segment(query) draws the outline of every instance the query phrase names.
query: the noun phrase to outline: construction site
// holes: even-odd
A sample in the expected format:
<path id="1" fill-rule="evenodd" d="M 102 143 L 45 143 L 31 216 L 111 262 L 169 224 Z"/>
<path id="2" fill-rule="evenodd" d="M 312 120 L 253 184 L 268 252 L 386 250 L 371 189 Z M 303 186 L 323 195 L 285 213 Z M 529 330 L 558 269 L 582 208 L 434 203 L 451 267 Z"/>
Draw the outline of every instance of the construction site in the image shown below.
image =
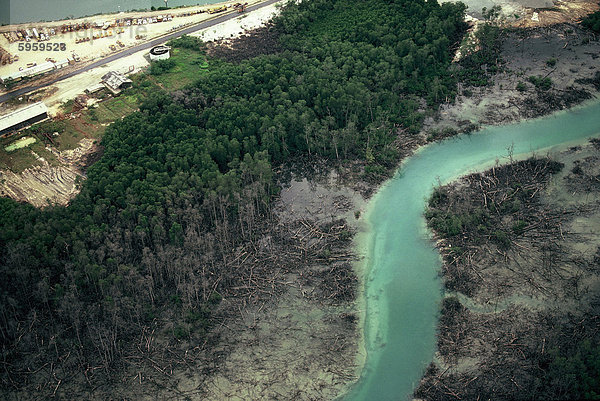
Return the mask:
<path id="1" fill-rule="evenodd" d="M 243 13 L 249 3 L 229 3 L 150 12 L 122 13 L 115 15 L 103 15 L 75 20 L 41 23 L 10 25 L 0 28 L 0 82 L 10 89 L 14 88 L 23 78 L 33 79 L 37 77 L 81 62 L 83 64 L 89 61 L 110 55 L 169 33 L 175 32 L 213 18 L 218 14 L 229 12 Z M 260 3 L 255 0 L 252 4 Z"/>

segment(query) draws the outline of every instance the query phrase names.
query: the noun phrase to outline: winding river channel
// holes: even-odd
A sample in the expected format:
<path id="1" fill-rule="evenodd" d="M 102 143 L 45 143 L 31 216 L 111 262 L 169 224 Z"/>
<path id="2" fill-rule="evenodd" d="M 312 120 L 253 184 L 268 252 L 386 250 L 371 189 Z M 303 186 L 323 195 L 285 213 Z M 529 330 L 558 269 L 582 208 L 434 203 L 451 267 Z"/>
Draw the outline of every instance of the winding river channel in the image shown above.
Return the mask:
<path id="1" fill-rule="evenodd" d="M 553 148 L 563 148 L 584 142 L 587 138 L 600 135 L 600 101 L 597 100 L 584 106 L 542 118 L 511 125 L 487 128 L 470 135 L 464 135 L 425 147 L 403 163 L 396 175 L 380 189 L 369 203 L 366 219 L 370 227 L 363 239 L 365 251 L 365 296 L 366 300 L 365 343 L 367 358 L 360 380 L 343 399 L 347 401 L 370 400 L 401 400 L 410 398 L 423 372 L 434 356 L 439 303 L 443 294 L 439 273 L 441 261 L 432 241 L 423 216 L 426 201 L 435 185 L 446 183 L 462 175 L 492 166 L 496 161 L 505 162 L 510 152 L 516 158 L 525 158 L 533 152 L 544 155 Z"/>

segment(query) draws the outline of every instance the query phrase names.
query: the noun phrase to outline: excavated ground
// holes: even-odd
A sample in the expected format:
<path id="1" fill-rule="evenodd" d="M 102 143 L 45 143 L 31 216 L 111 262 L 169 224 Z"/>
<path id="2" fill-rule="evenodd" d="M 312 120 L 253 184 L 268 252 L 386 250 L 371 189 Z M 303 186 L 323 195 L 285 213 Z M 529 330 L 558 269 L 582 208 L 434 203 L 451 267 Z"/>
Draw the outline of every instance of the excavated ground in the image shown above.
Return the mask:
<path id="1" fill-rule="evenodd" d="M 50 205 L 66 205 L 78 192 L 78 181 L 85 178 L 83 167 L 88 157 L 99 149 L 94 140 L 87 138 L 81 140 L 78 147 L 72 150 L 60 151 L 54 149 L 50 150 L 56 157 L 59 165 L 51 165 L 48 161 L 32 152 L 36 157 L 38 164 L 19 173 L 15 173 L 9 170 L 0 170 L 0 196 L 9 197 L 21 202 L 27 202 L 37 207 L 42 207 Z"/>

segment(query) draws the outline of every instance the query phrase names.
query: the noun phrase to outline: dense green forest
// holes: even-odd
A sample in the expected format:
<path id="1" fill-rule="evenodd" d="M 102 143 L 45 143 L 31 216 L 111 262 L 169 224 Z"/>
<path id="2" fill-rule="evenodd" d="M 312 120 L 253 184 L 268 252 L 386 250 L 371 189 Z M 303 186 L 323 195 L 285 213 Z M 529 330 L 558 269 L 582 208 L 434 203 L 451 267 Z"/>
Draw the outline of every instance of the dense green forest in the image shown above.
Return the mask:
<path id="1" fill-rule="evenodd" d="M 104 155 L 88 171 L 80 193 L 68 207 L 48 207 L 43 210 L 0 198 L 0 339 L 3 365 L 0 382 L 4 389 L 20 389 L 35 382 L 30 371 L 60 365 L 65 380 L 75 372 L 84 373 L 89 385 L 106 379 L 125 365 L 122 359 L 134 351 L 141 334 L 154 329 L 168 341 L 193 340 L 200 343 L 210 328 L 212 311 L 223 295 L 235 296 L 236 275 L 227 262 L 234 248 L 259 235 L 270 215 L 269 202 L 277 192 L 272 167 L 295 155 L 326 158 L 333 161 L 365 160 L 365 176 L 380 176 L 398 163 L 397 131 L 418 132 L 425 113 L 455 95 L 456 80 L 449 68 L 453 50 L 461 40 L 464 29 L 464 5 L 415 0 L 306 0 L 298 4 L 288 3 L 271 28 L 278 33 L 282 51 L 276 54 L 263 55 L 234 64 L 214 59 L 193 86 L 173 93 L 158 92 L 143 102 L 139 111 L 109 126 L 102 141 Z M 181 48 L 200 48 L 202 44 L 186 36 L 170 43 Z M 170 66 L 164 63 L 150 71 L 157 75 Z"/>
<path id="2" fill-rule="evenodd" d="M 600 11 L 591 14 L 587 16 L 587 17 L 583 19 L 582 24 L 586 27 L 596 32 L 600 32 Z"/>

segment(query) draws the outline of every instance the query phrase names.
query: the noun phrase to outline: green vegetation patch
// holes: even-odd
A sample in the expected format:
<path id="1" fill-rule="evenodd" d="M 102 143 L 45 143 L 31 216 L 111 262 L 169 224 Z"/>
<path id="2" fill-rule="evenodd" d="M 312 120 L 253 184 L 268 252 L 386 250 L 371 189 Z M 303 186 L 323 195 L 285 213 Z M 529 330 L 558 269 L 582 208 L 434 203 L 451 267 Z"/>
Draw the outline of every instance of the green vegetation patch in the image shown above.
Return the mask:
<path id="1" fill-rule="evenodd" d="M 457 74 L 459 79 L 465 83 L 477 87 L 491 85 L 491 77 L 501 70 L 503 63 L 501 56 L 501 38 L 502 32 L 500 28 L 485 22 L 475 34 L 478 46 L 478 50 L 469 54 L 461 60 L 457 68 Z"/>
<path id="2" fill-rule="evenodd" d="M 555 174 L 563 168 L 562 163 L 543 158 L 532 158 L 527 160 L 516 162 L 507 166 L 496 167 L 484 174 L 474 174 L 462 179 L 469 185 L 452 184 L 436 188 L 431 195 L 425 215 L 429 227 L 434 230 L 439 237 L 449 241 L 451 249 L 443 255 L 447 263 L 453 267 L 464 257 L 463 250 L 473 246 L 491 247 L 503 252 L 511 248 L 516 237 L 525 235 L 528 229 L 537 225 L 537 215 L 532 217 L 531 210 L 538 205 L 540 188 Z M 449 276 L 445 287 L 471 295 L 475 285 L 476 279 L 466 277 L 463 271 Z M 511 183 L 491 191 L 486 190 L 491 182 Z"/>
<path id="3" fill-rule="evenodd" d="M 11 152 L 17 149 L 23 148 L 28 146 L 36 142 L 36 139 L 32 137 L 22 137 L 5 148 L 6 152 Z"/>
<path id="4" fill-rule="evenodd" d="M 40 163 L 32 153 L 30 147 L 18 149 L 8 153 L 3 146 L 0 150 L 0 168 L 9 170 L 13 172 L 18 173 L 23 171 L 28 168 Z"/>
<path id="5" fill-rule="evenodd" d="M 199 79 L 201 75 L 205 74 L 208 69 L 209 65 L 205 55 L 205 52 L 196 48 L 192 49 L 186 48 L 172 48 L 170 59 L 152 63 L 149 72 L 153 81 L 167 90 L 174 90 L 181 89 L 192 84 Z"/>
<path id="6" fill-rule="evenodd" d="M 534 76 L 530 76 L 529 78 L 528 76 L 528 81 L 533 84 L 536 88 L 540 90 L 545 91 L 549 90 L 552 86 L 553 85 L 552 80 L 548 77 Z"/>
<path id="7" fill-rule="evenodd" d="M 163 60 L 152 61 L 150 67 L 149 71 L 151 75 L 160 75 L 167 72 L 172 69 L 176 66 L 176 63 L 174 59 L 170 58 L 169 59 Z"/>
<path id="8" fill-rule="evenodd" d="M 91 122 L 96 122 L 103 124 L 114 122 L 133 112 L 138 109 L 139 103 L 138 96 L 130 92 L 136 92 L 134 91 L 129 91 L 117 97 L 100 102 L 96 107 L 89 109 L 87 113 Z"/>
<path id="9" fill-rule="evenodd" d="M 378 23 L 390 15 L 385 8 L 390 7 L 389 2 L 379 1 L 338 1 L 336 2 L 330 2 L 326 7 L 318 7 L 319 17 L 312 23 L 307 24 L 306 34 L 302 36 L 305 37 L 319 38 L 323 40 L 348 40 L 358 35 L 365 34 L 373 39 L 391 33 L 386 30 L 385 21 L 383 25 Z M 347 29 L 352 26 L 354 29 Z"/>
<path id="10" fill-rule="evenodd" d="M 589 15 L 582 21 L 582 25 L 595 32 L 596 32 L 600 33 L 600 11 L 595 12 Z"/>
<path id="11" fill-rule="evenodd" d="M 549 349 L 546 357 L 542 364 L 547 374 L 542 378 L 541 387 L 559 388 L 564 399 L 577 399 L 596 400 L 600 399 L 600 346 L 592 343 L 588 338 L 579 343 L 575 344 L 574 349 L 567 352 L 563 349 L 556 347 Z"/>

